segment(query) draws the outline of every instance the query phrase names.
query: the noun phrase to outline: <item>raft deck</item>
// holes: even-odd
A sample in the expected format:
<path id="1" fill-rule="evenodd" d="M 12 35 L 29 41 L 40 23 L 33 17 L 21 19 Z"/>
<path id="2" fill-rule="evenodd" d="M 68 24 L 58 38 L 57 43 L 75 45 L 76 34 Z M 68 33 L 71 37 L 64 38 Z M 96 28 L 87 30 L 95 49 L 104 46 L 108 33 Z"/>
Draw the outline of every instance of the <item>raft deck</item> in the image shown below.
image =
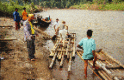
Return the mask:
<path id="1" fill-rule="evenodd" d="M 49 68 L 52 68 L 54 63 L 57 58 L 59 62 L 60 60 L 60 68 L 62 68 L 64 64 L 64 58 L 65 58 L 69 60 L 68 67 L 68 72 L 72 71 L 71 70 L 71 67 L 72 59 L 76 58 L 75 57 L 75 49 L 76 51 L 75 43 L 76 33 L 70 33 L 71 37 L 66 39 L 65 42 L 64 46 L 63 47 L 63 42 L 60 42 L 60 38 L 57 38 L 57 41 L 54 46 L 52 50 L 51 48 L 51 54 L 48 56 L 51 58 L 53 58 L 50 64 Z"/>
<path id="2" fill-rule="evenodd" d="M 87 62 L 91 65 L 88 67 L 92 70 L 93 70 L 93 71 L 100 79 L 111 80 L 124 80 L 124 65 L 123 65 L 118 61 L 109 55 L 105 52 L 101 50 L 97 52 L 96 53 L 98 57 L 98 58 L 96 62 L 96 66 L 99 66 L 97 67 L 101 68 L 96 71 L 98 72 L 94 71 L 92 67 L 93 66 L 93 62 L 94 61 L 90 60 Z M 77 55 L 83 60 L 82 55 L 83 51 L 77 51 Z"/>

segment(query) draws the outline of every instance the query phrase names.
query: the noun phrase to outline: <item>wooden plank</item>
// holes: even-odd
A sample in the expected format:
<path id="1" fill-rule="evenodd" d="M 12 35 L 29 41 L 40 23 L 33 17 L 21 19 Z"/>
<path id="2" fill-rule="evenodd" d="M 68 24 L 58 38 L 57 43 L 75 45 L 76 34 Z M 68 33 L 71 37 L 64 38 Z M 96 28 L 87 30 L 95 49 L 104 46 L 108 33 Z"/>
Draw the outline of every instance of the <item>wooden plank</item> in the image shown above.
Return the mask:
<path id="1" fill-rule="evenodd" d="M 49 67 L 51 69 L 52 68 L 57 55 L 57 53 L 55 53 L 55 54 Z"/>

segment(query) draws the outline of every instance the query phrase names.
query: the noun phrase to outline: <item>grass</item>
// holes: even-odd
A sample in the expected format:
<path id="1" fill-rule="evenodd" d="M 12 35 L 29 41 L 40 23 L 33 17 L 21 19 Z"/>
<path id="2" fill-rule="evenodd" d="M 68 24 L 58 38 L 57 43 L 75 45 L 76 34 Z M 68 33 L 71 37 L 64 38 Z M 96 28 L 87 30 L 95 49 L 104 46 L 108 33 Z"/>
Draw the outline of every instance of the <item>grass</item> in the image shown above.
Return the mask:
<path id="1" fill-rule="evenodd" d="M 124 2 L 119 2 L 121 3 L 113 3 L 99 4 L 94 3 L 90 4 L 88 3 L 77 5 L 75 5 L 71 6 L 71 7 L 79 9 L 83 9 L 94 10 L 115 10 L 124 11 Z"/>
<path id="2" fill-rule="evenodd" d="M 28 14 L 31 13 L 35 13 L 33 12 L 37 10 L 38 12 L 38 8 L 35 4 L 34 6 L 35 10 L 31 12 L 30 9 L 31 11 L 31 5 L 29 4 L 30 5 L 26 4 L 24 6 L 20 5 L 16 4 L 17 3 L 12 4 L 4 2 L 0 2 L 0 12 L 3 14 L 0 16 L 5 16 L 12 17 L 12 15 L 15 10 L 15 8 L 18 8 L 18 11 L 21 17 L 23 10 L 24 7 L 25 7 Z"/>

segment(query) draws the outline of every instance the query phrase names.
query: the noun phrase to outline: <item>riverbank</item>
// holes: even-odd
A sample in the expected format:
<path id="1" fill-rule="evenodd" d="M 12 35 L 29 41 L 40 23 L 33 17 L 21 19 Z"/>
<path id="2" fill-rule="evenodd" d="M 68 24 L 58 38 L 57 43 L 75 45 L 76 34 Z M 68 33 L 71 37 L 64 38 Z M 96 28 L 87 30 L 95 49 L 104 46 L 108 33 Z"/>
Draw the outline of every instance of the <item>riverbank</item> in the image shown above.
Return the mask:
<path id="1" fill-rule="evenodd" d="M 0 56 L 5 58 L 1 60 L 1 71 L 0 76 L 1 74 L 1 80 L 26 80 L 30 79 L 41 80 L 52 80 L 52 76 L 51 72 L 48 67 L 49 65 L 49 60 L 48 62 L 49 57 L 49 53 L 50 53 L 48 49 L 44 47 L 46 42 L 43 38 L 48 36 L 39 33 L 39 36 L 35 38 L 37 39 L 35 41 L 36 51 L 35 55 L 37 59 L 35 60 L 37 61 L 32 61 L 28 60 L 28 56 L 27 47 L 26 41 L 25 43 L 23 39 L 24 37 L 23 26 L 21 26 L 21 29 L 16 31 L 15 29 L 15 25 L 13 19 L 7 18 L 2 17 L 1 19 L 0 17 L 0 26 L 6 26 L 11 25 L 14 27 L 0 27 L 0 32 L 1 38 L 6 38 L 4 37 L 11 38 L 16 38 L 17 40 L 10 41 L 0 42 Z"/>
<path id="2" fill-rule="evenodd" d="M 69 8 L 71 9 L 75 9 L 88 10 L 94 10 L 107 11 L 124 11 L 124 2 L 116 3 L 106 3 L 100 4 L 94 3 L 90 2 L 92 3 L 81 3 L 78 5 L 74 5 Z"/>

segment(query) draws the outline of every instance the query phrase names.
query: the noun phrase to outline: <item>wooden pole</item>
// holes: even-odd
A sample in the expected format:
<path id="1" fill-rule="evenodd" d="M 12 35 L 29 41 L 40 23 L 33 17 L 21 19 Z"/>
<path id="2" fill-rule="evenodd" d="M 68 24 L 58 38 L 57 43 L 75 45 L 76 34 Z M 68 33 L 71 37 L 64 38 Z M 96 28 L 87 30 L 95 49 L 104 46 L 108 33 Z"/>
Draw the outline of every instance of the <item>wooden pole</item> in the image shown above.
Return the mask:
<path id="1" fill-rule="evenodd" d="M 64 50 L 58 49 L 56 51 L 60 52 L 58 51 L 62 52 L 60 51 L 66 52 L 67 49 L 62 49 Z M 72 49 L 68 49 L 68 51 L 74 51 Z M 55 51 L 55 49 L 51 49 L 51 51 Z"/>
<path id="2" fill-rule="evenodd" d="M 70 57 L 68 67 L 68 72 L 72 71 L 71 70 L 71 64 L 72 60 L 71 62 L 72 58 L 71 54 L 70 52 Z"/>
<path id="3" fill-rule="evenodd" d="M 55 52 L 56 52 L 56 50 L 58 46 L 59 41 L 57 39 L 56 45 L 55 43 L 54 48 L 55 49 L 51 50 L 51 53 L 49 57 L 53 57 Z"/>
<path id="4" fill-rule="evenodd" d="M 0 26 L 1 27 L 14 27 L 12 26 L 8 25 L 10 26 Z"/>
<path id="5" fill-rule="evenodd" d="M 107 53 L 102 51 L 103 55 L 104 54 L 115 62 L 124 68 L 124 65 L 119 62 L 119 61 L 115 59 L 111 56 L 107 54 Z"/>
<path id="6" fill-rule="evenodd" d="M 49 67 L 51 69 L 56 58 L 57 53 L 55 53 L 55 54 Z"/>
<path id="7" fill-rule="evenodd" d="M 53 51 L 52 50 L 51 53 L 49 56 L 51 59 L 54 55 Z"/>
<path id="8" fill-rule="evenodd" d="M 115 80 L 119 80 L 118 77 L 114 76 L 112 72 L 105 67 L 105 64 L 100 62 L 96 61 L 96 64 L 100 66 L 104 71 L 113 77 L 114 77 Z"/>
<path id="9" fill-rule="evenodd" d="M 62 68 L 64 59 L 64 53 L 63 51 L 61 60 L 60 64 L 60 68 Z"/>
<path id="10" fill-rule="evenodd" d="M 60 61 L 62 56 L 62 50 L 58 57 L 59 62 Z"/>
<path id="11" fill-rule="evenodd" d="M 75 58 L 75 47 L 76 49 L 75 44 L 75 38 L 73 40 L 74 40 L 73 49 L 73 53 L 72 57 Z M 75 36 L 75 35 L 74 33 L 74 38 Z"/>
<path id="12" fill-rule="evenodd" d="M 106 80 L 108 80 L 108 78 L 106 78 L 106 76 L 100 71 L 97 72 Z"/>
<path id="13" fill-rule="evenodd" d="M 0 41 L 9 41 L 18 40 L 15 38 L 3 38 L 5 39 L 0 39 Z"/>
<path id="14" fill-rule="evenodd" d="M 45 33 L 41 30 L 37 28 L 34 26 L 34 29 L 42 34 L 47 35 L 45 36 L 49 36 L 49 35 Z"/>
<path id="15" fill-rule="evenodd" d="M 102 78 L 98 76 L 98 74 L 89 66 L 88 66 L 90 70 L 92 70 L 94 74 L 100 78 L 100 80 L 102 80 Z M 77 54 L 84 62 L 84 60 L 78 51 Z"/>

